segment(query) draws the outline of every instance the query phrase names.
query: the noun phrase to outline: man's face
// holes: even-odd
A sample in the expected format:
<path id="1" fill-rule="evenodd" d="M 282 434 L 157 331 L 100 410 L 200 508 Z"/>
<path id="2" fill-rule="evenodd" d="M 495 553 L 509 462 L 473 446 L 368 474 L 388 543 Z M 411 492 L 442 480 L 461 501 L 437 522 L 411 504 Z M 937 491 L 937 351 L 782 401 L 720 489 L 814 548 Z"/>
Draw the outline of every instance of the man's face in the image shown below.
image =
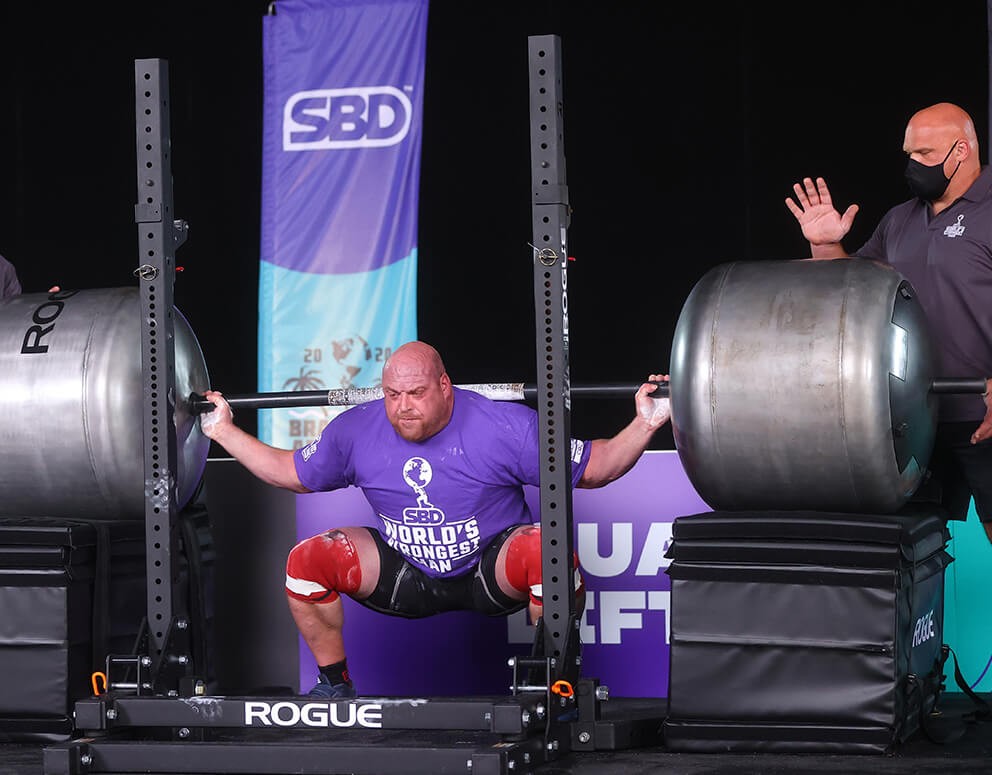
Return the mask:
<path id="1" fill-rule="evenodd" d="M 943 164 L 949 158 L 949 148 L 952 152 L 955 144 L 960 135 L 955 134 L 954 129 L 944 126 L 936 126 L 910 123 L 907 127 L 904 138 L 903 150 L 908 157 L 928 167 Z"/>
<path id="2" fill-rule="evenodd" d="M 438 377 L 425 371 L 421 364 L 416 362 L 401 363 L 390 366 L 383 374 L 384 406 L 390 423 L 401 437 L 409 441 L 422 441 L 432 436 L 445 427 L 451 417 L 453 396 L 450 379 L 446 373 Z"/>

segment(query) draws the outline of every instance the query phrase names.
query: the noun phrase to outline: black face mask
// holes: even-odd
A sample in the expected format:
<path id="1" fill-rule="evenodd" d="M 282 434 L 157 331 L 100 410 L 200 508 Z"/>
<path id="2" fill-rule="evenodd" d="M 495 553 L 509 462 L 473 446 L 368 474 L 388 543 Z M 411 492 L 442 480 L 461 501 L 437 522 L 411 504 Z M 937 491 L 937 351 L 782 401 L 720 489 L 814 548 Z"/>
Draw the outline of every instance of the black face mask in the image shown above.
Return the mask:
<path id="1" fill-rule="evenodd" d="M 943 195 L 947 188 L 951 178 L 945 176 L 943 171 L 944 165 L 958 143 L 956 140 L 941 163 L 931 166 L 924 165 L 912 159 L 908 161 L 905 173 L 906 181 L 913 194 L 923 200 L 931 202 L 935 201 Z M 952 178 L 960 166 L 960 161 L 951 176 Z"/>

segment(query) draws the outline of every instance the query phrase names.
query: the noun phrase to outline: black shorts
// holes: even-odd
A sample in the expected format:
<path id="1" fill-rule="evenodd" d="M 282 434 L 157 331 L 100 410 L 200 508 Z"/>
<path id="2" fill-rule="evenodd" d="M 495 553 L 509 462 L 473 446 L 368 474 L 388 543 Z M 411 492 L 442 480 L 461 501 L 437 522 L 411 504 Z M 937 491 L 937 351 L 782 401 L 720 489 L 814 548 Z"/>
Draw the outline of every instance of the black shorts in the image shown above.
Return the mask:
<path id="1" fill-rule="evenodd" d="M 938 423 L 935 442 L 928 469 L 928 473 L 923 489 L 929 498 L 940 503 L 950 520 L 967 520 L 970 502 L 974 497 L 977 514 L 982 523 L 992 522 L 992 438 L 972 445 L 969 439 L 981 422 L 968 422 Z"/>
<path id="2" fill-rule="evenodd" d="M 528 600 L 514 600 L 500 591 L 495 577 L 496 559 L 500 549 L 511 533 L 520 526 L 514 525 L 495 537 L 483 550 L 479 561 L 475 566 L 460 576 L 444 578 L 432 577 L 408 561 L 397 551 L 389 546 L 377 529 L 367 528 L 378 546 L 380 561 L 380 581 L 368 598 L 355 601 L 368 608 L 386 614 L 410 618 L 422 618 L 449 611 L 472 610 L 491 616 L 500 616 L 514 613 L 526 607 Z"/>

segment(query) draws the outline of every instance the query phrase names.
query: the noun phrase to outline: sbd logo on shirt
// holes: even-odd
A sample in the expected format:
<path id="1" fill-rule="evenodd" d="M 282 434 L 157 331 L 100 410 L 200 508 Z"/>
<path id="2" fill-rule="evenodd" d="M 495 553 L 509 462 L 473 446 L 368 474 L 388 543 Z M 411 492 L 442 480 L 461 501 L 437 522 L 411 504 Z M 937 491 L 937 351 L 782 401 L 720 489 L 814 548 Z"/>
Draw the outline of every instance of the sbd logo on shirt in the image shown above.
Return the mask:
<path id="1" fill-rule="evenodd" d="M 300 91 L 292 95 L 284 106 L 283 129 L 283 151 L 327 150 L 366 147 L 382 147 L 398 144 L 407 136 L 411 124 L 413 107 L 409 97 L 397 88 L 389 86 L 375 86 Z"/>
<path id="2" fill-rule="evenodd" d="M 438 525 L 443 523 L 445 519 L 444 513 L 432 505 L 428 500 L 426 489 L 433 477 L 433 471 L 429 462 L 422 457 L 413 457 L 406 461 L 403 468 L 403 479 L 415 492 L 417 499 L 417 507 L 408 507 L 403 510 L 404 523 L 408 525 Z"/>

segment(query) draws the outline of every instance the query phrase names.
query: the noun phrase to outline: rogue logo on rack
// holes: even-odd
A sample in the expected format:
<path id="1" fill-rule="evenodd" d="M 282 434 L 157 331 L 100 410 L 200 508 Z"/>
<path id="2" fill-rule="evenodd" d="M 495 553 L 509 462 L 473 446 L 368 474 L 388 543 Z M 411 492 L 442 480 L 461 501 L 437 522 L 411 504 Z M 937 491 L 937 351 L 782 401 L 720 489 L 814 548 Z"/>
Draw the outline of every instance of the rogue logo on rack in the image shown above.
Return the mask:
<path id="1" fill-rule="evenodd" d="M 409 132 L 413 111 L 412 104 L 408 96 L 398 89 L 387 86 L 300 91 L 292 95 L 285 104 L 283 122 L 283 151 L 324 150 L 389 146 L 401 142 Z"/>
<path id="2" fill-rule="evenodd" d="M 303 702 L 284 701 L 273 703 L 262 701 L 246 701 L 244 705 L 245 719 L 245 727 L 295 727 L 299 726 L 319 728 L 346 728 L 351 727 L 382 728 L 382 705 L 376 703 Z"/>
<path id="3" fill-rule="evenodd" d="M 914 648 L 936 637 L 934 618 L 934 611 L 932 609 L 916 620 L 913 633 L 912 646 Z"/>

